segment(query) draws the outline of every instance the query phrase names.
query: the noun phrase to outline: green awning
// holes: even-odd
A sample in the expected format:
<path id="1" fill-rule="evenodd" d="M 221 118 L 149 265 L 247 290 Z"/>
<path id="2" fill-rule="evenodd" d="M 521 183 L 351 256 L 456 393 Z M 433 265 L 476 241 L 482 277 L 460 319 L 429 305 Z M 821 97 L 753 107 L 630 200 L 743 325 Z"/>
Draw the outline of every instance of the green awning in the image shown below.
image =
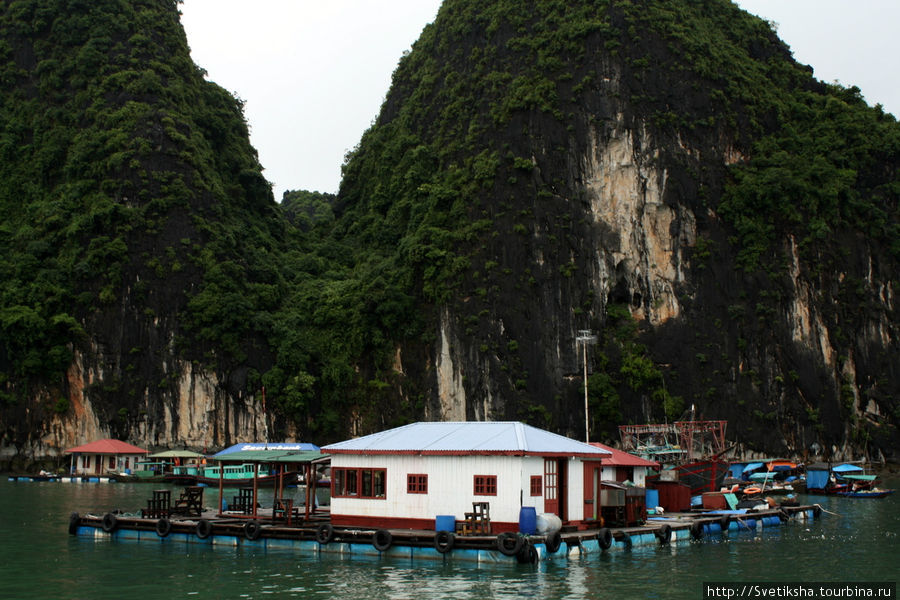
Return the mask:
<path id="1" fill-rule="evenodd" d="M 239 451 L 231 452 L 220 457 L 211 459 L 218 462 L 241 463 L 290 463 L 301 464 L 318 462 L 329 459 L 330 456 L 317 451 L 295 451 L 273 450 L 251 450 L 249 451 Z"/>
<path id="2" fill-rule="evenodd" d="M 863 475 L 843 474 L 839 474 L 840 477 L 844 479 L 863 481 L 873 481 L 878 477 L 875 475 Z"/>
<path id="3" fill-rule="evenodd" d="M 169 450 L 149 455 L 149 458 L 181 458 L 185 459 L 198 458 L 204 458 L 204 454 L 187 450 Z"/>

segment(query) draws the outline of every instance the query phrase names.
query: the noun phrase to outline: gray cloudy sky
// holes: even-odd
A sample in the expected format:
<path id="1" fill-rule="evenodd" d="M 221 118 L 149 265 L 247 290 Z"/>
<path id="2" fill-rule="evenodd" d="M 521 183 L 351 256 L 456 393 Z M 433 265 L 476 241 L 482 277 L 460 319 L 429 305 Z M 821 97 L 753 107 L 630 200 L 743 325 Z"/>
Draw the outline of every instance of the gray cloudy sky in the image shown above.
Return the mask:
<path id="1" fill-rule="evenodd" d="M 194 62 L 207 71 L 209 78 L 245 101 L 245 114 L 251 129 L 251 142 L 258 151 L 266 179 L 273 183 L 276 201 L 287 190 L 303 189 L 336 193 L 344 154 L 353 148 L 376 117 L 390 85 L 392 74 L 401 56 L 419 36 L 423 27 L 434 20 L 441 0 L 254 0 L 185 0 L 180 8 Z M 895 31 L 900 19 L 900 0 L 738 0 L 739 6 L 778 25 L 778 35 L 790 46 L 797 61 L 812 66 L 818 80 L 858 86 L 871 106 L 878 103 L 895 116 L 900 114 L 900 83 L 895 62 L 900 55 L 900 38 Z"/>

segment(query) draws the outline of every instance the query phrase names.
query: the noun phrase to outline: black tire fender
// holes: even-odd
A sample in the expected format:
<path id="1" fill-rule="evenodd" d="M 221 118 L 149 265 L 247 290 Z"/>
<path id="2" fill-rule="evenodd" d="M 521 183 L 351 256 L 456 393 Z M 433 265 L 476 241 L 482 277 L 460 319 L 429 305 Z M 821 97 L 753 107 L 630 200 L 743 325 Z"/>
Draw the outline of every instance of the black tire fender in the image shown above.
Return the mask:
<path id="1" fill-rule="evenodd" d="M 526 538 L 522 538 L 522 546 L 520 550 L 516 555 L 517 562 L 520 564 L 537 564 L 539 559 L 538 553 L 532 542 Z"/>
<path id="2" fill-rule="evenodd" d="M 71 512 L 69 520 L 68 531 L 70 535 L 76 535 L 78 527 L 80 523 L 80 515 L 76 512 Z"/>
<path id="3" fill-rule="evenodd" d="M 551 554 L 556 553 L 559 549 L 561 545 L 562 541 L 561 535 L 559 531 L 555 531 L 547 536 L 545 540 L 545 545 L 547 552 Z"/>
<path id="4" fill-rule="evenodd" d="M 661 545 L 662 544 L 668 544 L 671 540 L 672 534 L 672 530 L 670 524 L 665 524 L 660 528 L 656 530 L 655 534 Z"/>
<path id="5" fill-rule="evenodd" d="M 316 539 L 319 544 L 324 545 L 329 543 L 334 540 L 335 534 L 333 526 L 327 523 L 320 524 L 316 531 Z"/>
<path id="6" fill-rule="evenodd" d="M 382 529 L 375 532 L 372 537 L 372 543 L 375 549 L 381 552 L 385 552 L 392 546 L 393 538 L 389 530 Z"/>
<path id="7" fill-rule="evenodd" d="M 607 528 L 601 528 L 598 533 L 598 543 L 601 549 L 605 550 L 610 548 L 612 544 L 613 538 L 611 531 Z"/>
<path id="8" fill-rule="evenodd" d="M 201 539 L 205 539 L 209 537 L 212 533 L 213 529 L 213 525 L 208 519 L 202 519 L 197 522 L 195 530 L 197 537 Z"/>
<path id="9" fill-rule="evenodd" d="M 439 553 L 444 554 L 452 550 L 455 542 L 455 536 L 452 532 L 446 531 L 438 531 L 434 537 L 434 547 Z"/>
<path id="10" fill-rule="evenodd" d="M 117 517 L 111 513 L 106 513 L 102 520 L 102 528 L 104 532 L 111 533 L 116 530 L 118 525 L 117 521 Z"/>
<path id="11" fill-rule="evenodd" d="M 499 534 L 496 540 L 497 549 L 506 556 L 516 556 L 522 549 L 524 542 L 524 538 L 516 533 L 512 532 L 504 532 Z"/>
<path id="12" fill-rule="evenodd" d="M 244 534 L 247 539 L 253 541 L 259 539 L 261 532 L 261 526 L 258 522 L 254 521 L 248 521 L 244 526 Z"/>
<path id="13" fill-rule="evenodd" d="M 729 515 L 723 515 L 719 521 L 720 527 L 723 533 L 727 532 L 730 526 L 731 519 Z"/>
<path id="14" fill-rule="evenodd" d="M 171 533 L 172 524 L 170 520 L 166 518 L 160 518 L 156 523 L 155 529 L 158 536 L 162 537 L 166 537 Z"/>

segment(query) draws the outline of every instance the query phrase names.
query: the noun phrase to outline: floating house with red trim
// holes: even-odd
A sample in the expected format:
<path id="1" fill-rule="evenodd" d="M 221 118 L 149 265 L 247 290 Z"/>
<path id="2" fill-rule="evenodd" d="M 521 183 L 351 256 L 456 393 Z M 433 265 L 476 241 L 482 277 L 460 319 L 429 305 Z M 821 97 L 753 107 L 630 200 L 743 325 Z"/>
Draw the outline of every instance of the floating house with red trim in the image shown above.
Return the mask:
<path id="1" fill-rule="evenodd" d="M 138 460 L 145 458 L 149 451 L 116 439 L 104 439 L 67 449 L 63 452 L 71 455 L 70 473 L 74 475 L 94 475 L 99 476 L 109 472 L 124 472 L 128 469 L 134 469 Z"/>
<path id="2" fill-rule="evenodd" d="M 322 451 L 331 456 L 331 517 L 333 526 L 411 529 L 435 529 L 436 518 L 453 516 L 458 523 L 479 504 L 489 511 L 490 533 L 519 530 L 523 507 L 534 510 L 535 514 L 555 513 L 564 524 L 585 528 L 594 517 L 603 460 L 612 456 L 610 451 L 517 422 L 420 422 L 323 447 Z"/>
<path id="3" fill-rule="evenodd" d="M 637 487 L 644 487 L 649 469 L 660 469 L 660 463 L 650 460 L 592 441 L 591 445 L 608 451 L 612 454 L 609 459 L 603 461 L 602 480 L 607 481 L 622 482 L 629 481 Z"/>

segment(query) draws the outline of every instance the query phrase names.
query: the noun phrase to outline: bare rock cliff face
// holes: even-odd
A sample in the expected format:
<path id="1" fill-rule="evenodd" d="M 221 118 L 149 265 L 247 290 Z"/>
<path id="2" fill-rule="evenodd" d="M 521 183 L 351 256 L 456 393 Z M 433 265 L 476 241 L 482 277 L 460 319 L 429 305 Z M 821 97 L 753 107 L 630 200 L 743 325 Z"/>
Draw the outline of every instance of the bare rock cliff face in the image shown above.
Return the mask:
<path id="1" fill-rule="evenodd" d="M 65 449 L 98 439 L 126 437 L 133 444 L 155 450 L 187 448 L 212 451 L 235 443 L 265 440 L 269 424 L 259 396 L 235 397 L 219 382 L 214 374 L 194 370 L 192 362 L 173 360 L 167 363 L 178 371 L 168 392 L 150 389 L 141 390 L 138 400 L 125 404 L 110 415 L 109 390 L 104 387 L 117 380 L 95 363 L 97 356 L 89 357 L 77 352 L 67 374 L 66 401 L 70 409 L 61 414 L 46 409 L 58 392 L 47 390 L 24 409 L 24 422 L 34 434 L 27 436 L 26 444 L 4 444 L 0 452 L 0 459 L 22 466 L 33 460 L 63 460 Z"/>
<path id="2" fill-rule="evenodd" d="M 744 157 L 727 141 L 711 148 L 652 136 L 645 124 L 615 111 L 601 130 L 585 127 L 583 139 L 573 139 L 561 130 L 550 134 L 574 151 L 565 158 L 568 183 L 555 189 L 552 198 L 534 199 L 534 189 L 515 188 L 516 207 L 533 213 L 526 232 L 501 220 L 486 245 L 496 278 L 486 295 L 476 281 L 441 311 L 434 355 L 434 397 L 426 417 L 446 420 L 524 418 L 581 438 L 584 430 L 581 350 L 575 341 L 579 330 L 590 329 L 602 335 L 608 328 L 608 305 L 626 305 L 666 389 L 703 418 L 729 420 L 729 436 L 746 455 L 827 456 L 836 460 L 896 456 L 896 379 L 885 378 L 897 372 L 896 280 L 877 251 L 853 234 L 841 234 L 853 247 L 837 273 L 821 273 L 800 258 L 794 237 L 782 239 L 776 251 L 790 262 L 779 274 L 746 273 L 735 265 L 735 250 L 729 243 L 729 230 L 713 208 L 699 199 L 699 186 L 722 189 L 722 178 L 685 186 L 685 170 L 715 163 L 717 174 Z M 627 388 L 617 401 L 621 422 L 594 420 L 595 438 L 615 441 L 615 426 L 624 422 L 652 422 L 667 418 L 648 391 Z M 559 170 L 559 156 L 535 152 L 533 134 L 508 143 L 527 147 L 535 165 L 532 177 L 537 188 Z M 847 301 L 842 287 L 852 280 L 865 316 Z M 480 308 L 488 313 L 473 327 L 471 313 Z M 591 351 L 591 369 L 602 370 Z"/>

